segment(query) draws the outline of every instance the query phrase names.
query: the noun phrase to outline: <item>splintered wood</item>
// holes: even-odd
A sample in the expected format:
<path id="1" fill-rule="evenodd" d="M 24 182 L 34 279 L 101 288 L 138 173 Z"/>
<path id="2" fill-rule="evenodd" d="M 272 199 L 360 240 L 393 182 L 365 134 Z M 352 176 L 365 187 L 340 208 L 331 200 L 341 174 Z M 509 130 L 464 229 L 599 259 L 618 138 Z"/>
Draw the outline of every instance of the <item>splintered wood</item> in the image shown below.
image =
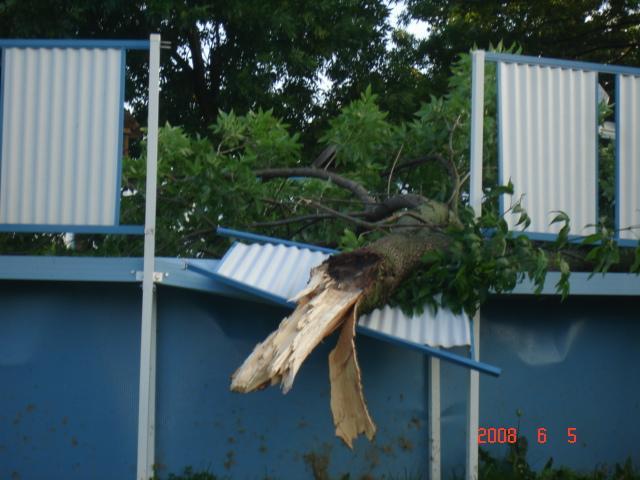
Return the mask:
<path id="1" fill-rule="evenodd" d="M 336 347 L 329 356 L 331 391 L 331 407 L 337 434 L 351 449 L 353 440 L 361 433 L 365 433 L 370 440 L 375 433 L 375 427 L 368 413 L 362 390 L 360 372 L 356 358 L 354 341 L 357 304 L 363 293 L 361 289 L 349 288 L 339 285 L 327 272 L 327 265 L 323 264 L 312 271 L 311 278 L 306 288 L 293 299 L 298 304 L 293 313 L 282 321 L 277 330 L 273 332 L 261 343 L 257 345 L 249 356 L 232 376 L 231 391 L 246 393 L 280 383 L 285 394 L 291 389 L 296 375 L 305 359 L 323 339 L 344 324 Z"/>
<path id="2" fill-rule="evenodd" d="M 365 433 L 368 439 L 372 440 L 376 432 L 376 428 L 369 414 L 363 394 L 360 371 L 357 360 L 354 341 L 357 310 L 357 305 L 344 323 L 336 346 L 329 356 L 329 361 L 331 388 L 331 408 L 337 435 L 351 448 L 353 440 L 361 433 Z"/>

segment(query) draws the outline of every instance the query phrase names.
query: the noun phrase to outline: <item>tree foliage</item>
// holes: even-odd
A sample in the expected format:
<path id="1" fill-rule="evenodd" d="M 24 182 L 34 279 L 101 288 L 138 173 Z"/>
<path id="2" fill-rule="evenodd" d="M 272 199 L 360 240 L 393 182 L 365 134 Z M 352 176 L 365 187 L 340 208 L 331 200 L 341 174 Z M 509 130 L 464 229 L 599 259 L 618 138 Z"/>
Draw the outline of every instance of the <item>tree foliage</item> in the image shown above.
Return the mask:
<path id="1" fill-rule="evenodd" d="M 159 32 L 170 45 L 161 55 L 161 120 L 204 134 L 207 126 L 215 122 L 218 111 L 246 112 L 273 109 L 275 115 L 302 131 L 308 128 L 310 120 L 322 116 L 327 104 L 335 105 L 331 111 L 357 97 L 370 81 L 386 93 L 398 92 L 388 100 L 409 114 L 417 104 L 412 64 L 397 56 L 387 56 L 387 38 L 391 30 L 388 20 L 389 6 L 382 0 L 339 0 L 290 2 L 282 0 L 234 0 L 222 2 L 167 0 L 113 0 L 105 1 L 71 0 L 63 2 L 36 0 L 7 0 L 0 3 L 0 31 L 3 37 L 76 38 L 147 38 L 150 33 Z M 147 86 L 145 55 L 129 52 L 127 98 L 140 120 L 145 116 L 144 92 Z M 321 93 L 322 84 L 334 82 L 335 86 L 326 96 Z"/>
<path id="2" fill-rule="evenodd" d="M 545 0 L 529 1 L 523 0 L 509 1 L 453 2 L 445 0 L 407 0 L 407 20 L 411 19 L 425 21 L 429 27 L 429 36 L 421 42 L 418 48 L 424 67 L 428 69 L 432 87 L 441 92 L 445 91 L 450 66 L 458 52 L 467 51 L 476 45 L 480 47 L 501 42 L 520 45 L 524 54 L 592 61 L 606 63 L 618 63 L 636 66 L 640 64 L 640 11 L 636 0 L 611 1 L 607 0 Z"/>

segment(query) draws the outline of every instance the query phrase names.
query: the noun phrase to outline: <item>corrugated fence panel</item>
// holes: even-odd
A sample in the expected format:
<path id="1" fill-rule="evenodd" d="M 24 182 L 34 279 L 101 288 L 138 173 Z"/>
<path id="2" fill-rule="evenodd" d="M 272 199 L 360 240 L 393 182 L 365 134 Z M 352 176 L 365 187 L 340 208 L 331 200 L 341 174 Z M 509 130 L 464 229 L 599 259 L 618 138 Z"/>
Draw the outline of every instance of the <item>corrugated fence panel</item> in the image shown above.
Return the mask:
<path id="1" fill-rule="evenodd" d="M 243 283 L 289 300 L 305 287 L 309 279 L 311 269 L 324 261 L 329 255 L 319 252 L 315 252 L 308 249 L 269 244 L 255 244 L 247 245 L 240 243 L 235 243 L 222 260 L 217 273 Z"/>
<path id="2" fill-rule="evenodd" d="M 468 317 L 464 314 L 456 315 L 446 308 L 440 308 L 435 313 L 427 306 L 422 314 L 409 317 L 403 313 L 401 309 L 386 305 L 381 309 L 376 309 L 370 313 L 359 318 L 359 325 L 387 334 L 417 343 L 424 344 L 434 347 L 443 347 L 448 348 L 456 346 L 463 346 L 470 345 L 470 325 Z"/>
<path id="3" fill-rule="evenodd" d="M 618 99 L 616 106 L 619 110 L 618 115 L 618 177 L 617 188 L 618 224 L 619 228 L 626 228 L 640 224 L 640 143 L 638 139 L 640 120 L 640 77 L 621 75 L 618 78 Z M 630 240 L 638 240 L 640 236 L 640 230 L 620 230 L 620 238 Z"/>
<path id="4" fill-rule="evenodd" d="M 247 245 L 236 242 L 223 258 L 216 273 L 286 299 L 292 298 L 305 287 L 310 277 L 311 269 L 324 261 L 329 255 L 304 248 L 269 244 L 255 244 Z M 455 316 L 449 309 L 440 308 L 436 314 L 426 307 L 422 315 L 407 316 L 400 309 L 387 306 L 360 317 L 358 325 L 402 339 L 435 347 L 465 346 L 470 344 L 469 318 L 464 314 Z"/>
<path id="5" fill-rule="evenodd" d="M 4 72 L 1 169 L 0 174 L 0 223 L 19 224 L 80 225 L 114 225 L 116 221 L 116 196 L 119 192 L 118 177 L 119 161 L 120 117 L 124 107 L 121 103 L 121 73 L 123 52 L 119 49 L 7 48 L 4 52 Z"/>
<path id="6" fill-rule="evenodd" d="M 585 225 L 597 223 L 597 167 L 596 140 L 597 112 L 596 95 L 597 73 L 534 65 L 499 63 L 499 118 L 500 178 L 504 185 L 511 179 L 514 185 L 513 202 L 520 198 L 532 221 L 528 231 L 538 233 L 557 233 L 562 224 L 548 225 L 557 210 L 565 211 L 571 219 L 571 234 L 586 235 L 594 229 Z M 510 228 L 515 229 L 519 215 L 506 215 Z M 504 211 L 510 206 L 505 203 Z"/>

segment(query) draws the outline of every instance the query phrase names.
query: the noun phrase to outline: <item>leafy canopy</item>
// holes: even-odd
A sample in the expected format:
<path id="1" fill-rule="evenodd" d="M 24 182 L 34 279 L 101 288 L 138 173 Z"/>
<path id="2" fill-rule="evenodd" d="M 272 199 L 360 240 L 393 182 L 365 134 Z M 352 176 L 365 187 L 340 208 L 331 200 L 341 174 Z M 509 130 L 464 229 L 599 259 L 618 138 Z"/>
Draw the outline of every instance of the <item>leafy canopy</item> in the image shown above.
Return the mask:
<path id="1" fill-rule="evenodd" d="M 431 88 L 439 92 L 446 92 L 449 67 L 458 53 L 474 47 L 502 41 L 508 45 L 516 43 L 521 46 L 524 54 L 636 66 L 640 64 L 640 13 L 637 0 L 514 0 L 506 2 L 493 0 L 458 2 L 446 0 L 407 0 L 406 20 L 421 20 L 429 26 L 429 35 L 415 47 L 423 67 L 427 70 Z"/>
<path id="2" fill-rule="evenodd" d="M 161 54 L 161 121 L 183 126 L 187 131 L 205 134 L 207 126 L 215 122 L 218 111 L 246 112 L 273 109 L 275 115 L 302 132 L 311 128 L 310 120 L 325 117 L 358 96 L 370 81 L 388 96 L 389 104 L 398 115 L 410 115 L 417 105 L 418 83 L 423 77 L 413 69 L 414 44 L 409 36 L 403 39 L 402 48 L 389 50 L 388 38 L 393 30 L 389 22 L 390 6 L 384 0 L 301 0 L 294 2 L 283 0 L 228 0 L 223 2 L 170 0 L 113 0 L 97 2 L 90 0 L 9 0 L 0 3 L 0 30 L 5 38 L 108 38 L 143 39 L 157 32 L 169 46 Z M 146 55 L 141 52 L 129 52 L 126 97 L 140 123 L 146 118 L 145 91 L 147 87 Z M 325 81 L 335 86 L 325 94 L 320 93 Z"/>

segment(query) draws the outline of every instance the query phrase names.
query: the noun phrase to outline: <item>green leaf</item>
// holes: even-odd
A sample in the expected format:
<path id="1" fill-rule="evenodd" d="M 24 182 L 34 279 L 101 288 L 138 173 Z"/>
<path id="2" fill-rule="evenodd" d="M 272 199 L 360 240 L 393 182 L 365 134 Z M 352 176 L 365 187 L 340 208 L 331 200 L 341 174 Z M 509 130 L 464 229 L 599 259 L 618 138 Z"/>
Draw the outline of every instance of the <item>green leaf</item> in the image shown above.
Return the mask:
<path id="1" fill-rule="evenodd" d="M 550 223 L 551 224 L 557 223 L 560 222 L 569 223 L 569 218 L 567 214 L 565 212 L 561 211 L 553 211 L 553 213 L 559 213 L 553 219 Z"/>
<path id="2" fill-rule="evenodd" d="M 595 232 L 597 233 L 591 234 L 589 235 L 584 238 L 583 239 L 581 243 L 583 245 L 591 245 L 596 243 L 602 240 L 602 234 L 599 232 Z"/>
<path id="3" fill-rule="evenodd" d="M 634 261 L 630 269 L 632 273 L 640 274 L 640 244 L 635 250 L 635 256 Z"/>

